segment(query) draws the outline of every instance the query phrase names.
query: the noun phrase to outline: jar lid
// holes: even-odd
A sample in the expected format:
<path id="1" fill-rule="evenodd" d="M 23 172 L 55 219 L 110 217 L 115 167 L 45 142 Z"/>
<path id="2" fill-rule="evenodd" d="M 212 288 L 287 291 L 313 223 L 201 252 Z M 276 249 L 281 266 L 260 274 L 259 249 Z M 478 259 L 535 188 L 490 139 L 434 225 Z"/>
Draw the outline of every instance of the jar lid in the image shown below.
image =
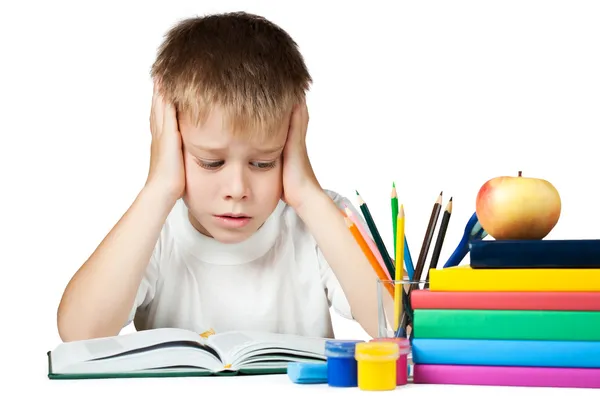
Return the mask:
<path id="1" fill-rule="evenodd" d="M 388 341 L 369 341 L 371 342 L 360 343 L 356 345 L 355 354 L 355 358 L 358 360 L 381 361 L 396 360 L 399 355 L 399 348 L 396 343 Z"/>
<path id="2" fill-rule="evenodd" d="M 355 346 L 360 343 L 365 342 L 362 340 L 327 340 L 325 344 L 325 350 L 326 356 L 334 356 L 342 357 L 346 356 L 349 357 L 353 357 L 355 353 Z"/>
<path id="3" fill-rule="evenodd" d="M 381 338 L 375 338 L 370 340 L 373 342 L 392 342 L 397 343 L 397 344 L 400 349 L 401 350 L 405 350 L 410 349 L 410 341 L 408 338 L 394 337 L 385 337 Z"/>

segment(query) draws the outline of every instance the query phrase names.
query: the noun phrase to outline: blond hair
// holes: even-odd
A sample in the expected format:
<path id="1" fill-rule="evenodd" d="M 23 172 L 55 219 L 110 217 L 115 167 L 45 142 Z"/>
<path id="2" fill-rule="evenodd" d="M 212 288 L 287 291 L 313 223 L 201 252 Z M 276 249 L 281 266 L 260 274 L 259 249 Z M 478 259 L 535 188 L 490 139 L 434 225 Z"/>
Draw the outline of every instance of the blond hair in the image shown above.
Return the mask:
<path id="1" fill-rule="evenodd" d="M 203 124 L 213 107 L 220 106 L 224 111 L 227 124 L 234 134 L 247 134 L 268 137 L 275 132 L 295 104 L 303 100 L 312 80 L 296 42 L 281 28 L 263 17 L 242 12 L 233 12 L 184 19 L 169 30 L 158 50 L 156 59 L 151 69 L 151 77 L 159 82 L 165 98 L 173 103 L 179 113 L 188 115 L 194 124 Z"/>

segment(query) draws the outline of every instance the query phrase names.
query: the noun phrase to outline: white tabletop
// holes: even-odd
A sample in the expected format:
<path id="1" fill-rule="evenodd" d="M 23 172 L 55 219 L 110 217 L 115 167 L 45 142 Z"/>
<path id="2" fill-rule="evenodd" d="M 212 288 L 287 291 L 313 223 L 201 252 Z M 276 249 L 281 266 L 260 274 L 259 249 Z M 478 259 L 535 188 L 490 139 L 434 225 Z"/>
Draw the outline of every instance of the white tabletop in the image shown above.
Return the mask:
<path id="1" fill-rule="evenodd" d="M 261 400 L 265 398 L 294 398 L 310 396 L 327 396 L 333 398 L 353 399 L 376 395 L 380 397 L 397 399 L 399 395 L 417 399 L 487 399 L 491 398 L 514 399 L 524 398 L 532 399 L 531 395 L 545 399 L 600 399 L 600 390 L 586 389 L 521 388 L 513 387 L 504 387 L 429 385 L 408 384 L 397 388 L 393 391 L 375 393 L 362 391 L 357 388 L 338 388 L 330 387 L 325 384 L 313 385 L 300 385 L 292 383 L 286 375 L 269 375 L 263 376 L 181 378 L 106 379 L 102 380 L 54 381 L 45 380 L 38 388 L 22 387 L 27 391 L 42 394 L 43 398 L 80 399 L 99 399 L 106 400 L 126 398 L 135 399 L 157 399 L 168 400 L 180 398 L 202 399 L 204 394 L 230 399 L 237 395 L 241 397 L 256 394 L 260 395 Z"/>

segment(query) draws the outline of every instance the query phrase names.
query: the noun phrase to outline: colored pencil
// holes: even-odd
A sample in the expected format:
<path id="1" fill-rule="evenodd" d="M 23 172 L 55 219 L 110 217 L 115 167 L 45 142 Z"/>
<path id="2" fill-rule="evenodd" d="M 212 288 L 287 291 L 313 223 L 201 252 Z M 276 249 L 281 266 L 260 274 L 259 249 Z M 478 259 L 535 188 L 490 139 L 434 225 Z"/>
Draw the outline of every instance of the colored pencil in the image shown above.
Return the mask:
<path id="1" fill-rule="evenodd" d="M 395 258 L 396 260 L 395 278 L 396 283 L 394 286 L 394 306 L 395 304 L 394 313 L 394 331 L 398 331 L 402 314 L 403 297 L 404 293 L 402 282 L 403 278 L 403 269 L 399 266 L 403 265 L 404 257 L 404 249 L 403 242 L 405 227 L 405 218 L 403 205 L 400 205 L 399 211 L 397 217 L 397 233 L 396 238 L 397 238 Z"/>
<path id="2" fill-rule="evenodd" d="M 429 267 L 427 270 L 426 281 L 430 280 L 429 279 L 429 271 L 432 269 L 436 269 L 445 237 L 447 229 L 452 212 L 452 207 L 453 201 L 451 197 L 444 212 L 433 251 L 432 256 Z"/>
<path id="3" fill-rule="evenodd" d="M 392 218 L 393 224 L 394 246 L 394 255 L 396 255 L 397 251 L 396 247 L 398 242 L 396 237 L 397 233 L 397 225 L 398 203 L 397 192 L 394 181 L 391 196 L 391 200 Z M 405 233 L 403 241 L 404 251 L 404 256 L 403 269 L 405 266 L 409 279 L 412 279 L 414 274 L 414 267 Z M 397 266 L 399 262 L 395 261 L 395 266 Z"/>
<path id="4" fill-rule="evenodd" d="M 358 202 L 361 210 L 373 237 L 376 244 L 380 252 L 390 276 L 391 277 L 395 275 L 395 268 L 381 237 L 374 221 L 367 205 L 362 198 L 358 192 L 356 191 Z"/>
<path id="5" fill-rule="evenodd" d="M 377 261 L 373 253 L 364 239 L 360 233 L 358 228 L 348 217 L 344 217 L 345 222 L 348 228 L 364 254 L 367 258 L 372 267 L 379 279 L 383 281 L 387 281 L 388 279 L 381 265 Z M 394 292 L 390 285 L 386 285 L 390 295 L 394 296 Z"/>
<path id="6" fill-rule="evenodd" d="M 355 215 L 349 208 L 350 207 L 345 206 L 345 212 L 346 214 L 358 228 L 363 238 L 367 243 L 369 247 L 373 253 L 379 265 L 383 268 L 385 268 L 385 264 L 381 255 L 376 245 L 369 234 L 364 228 L 362 223 L 358 220 L 358 216 Z M 389 280 L 393 279 L 388 274 L 387 269 L 384 269 L 384 270 Z"/>
<path id="7" fill-rule="evenodd" d="M 441 207 L 442 197 L 443 192 L 442 190 L 434 204 L 426 231 L 424 237 L 419 256 L 416 267 L 413 281 L 420 281 L 429 249 L 430 247 L 435 228 L 440 211 Z M 409 295 L 413 288 L 419 287 L 417 283 L 411 285 L 409 289 Z"/>
<path id="8" fill-rule="evenodd" d="M 397 254 L 397 229 L 398 207 L 398 202 L 397 193 L 395 185 L 395 182 L 393 182 L 391 196 L 391 206 L 392 214 L 393 234 L 394 252 L 395 258 Z M 398 261 L 396 258 L 395 266 L 398 267 Z"/>

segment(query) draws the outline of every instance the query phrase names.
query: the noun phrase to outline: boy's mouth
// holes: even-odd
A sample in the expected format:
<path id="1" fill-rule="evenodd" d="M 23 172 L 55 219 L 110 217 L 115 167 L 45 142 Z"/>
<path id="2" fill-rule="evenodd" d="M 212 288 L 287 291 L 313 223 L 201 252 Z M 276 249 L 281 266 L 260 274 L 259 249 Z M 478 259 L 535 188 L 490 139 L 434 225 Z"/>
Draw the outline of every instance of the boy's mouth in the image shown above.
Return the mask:
<path id="1" fill-rule="evenodd" d="M 217 215 L 217 217 L 226 218 L 251 218 L 247 215 L 245 214 L 241 214 L 225 213 L 227 214 L 223 214 Z"/>
<path id="2" fill-rule="evenodd" d="M 251 219 L 251 217 L 245 214 L 225 213 L 227 214 L 214 215 L 219 224 L 225 227 L 230 228 L 239 228 L 243 227 L 248 224 Z"/>

